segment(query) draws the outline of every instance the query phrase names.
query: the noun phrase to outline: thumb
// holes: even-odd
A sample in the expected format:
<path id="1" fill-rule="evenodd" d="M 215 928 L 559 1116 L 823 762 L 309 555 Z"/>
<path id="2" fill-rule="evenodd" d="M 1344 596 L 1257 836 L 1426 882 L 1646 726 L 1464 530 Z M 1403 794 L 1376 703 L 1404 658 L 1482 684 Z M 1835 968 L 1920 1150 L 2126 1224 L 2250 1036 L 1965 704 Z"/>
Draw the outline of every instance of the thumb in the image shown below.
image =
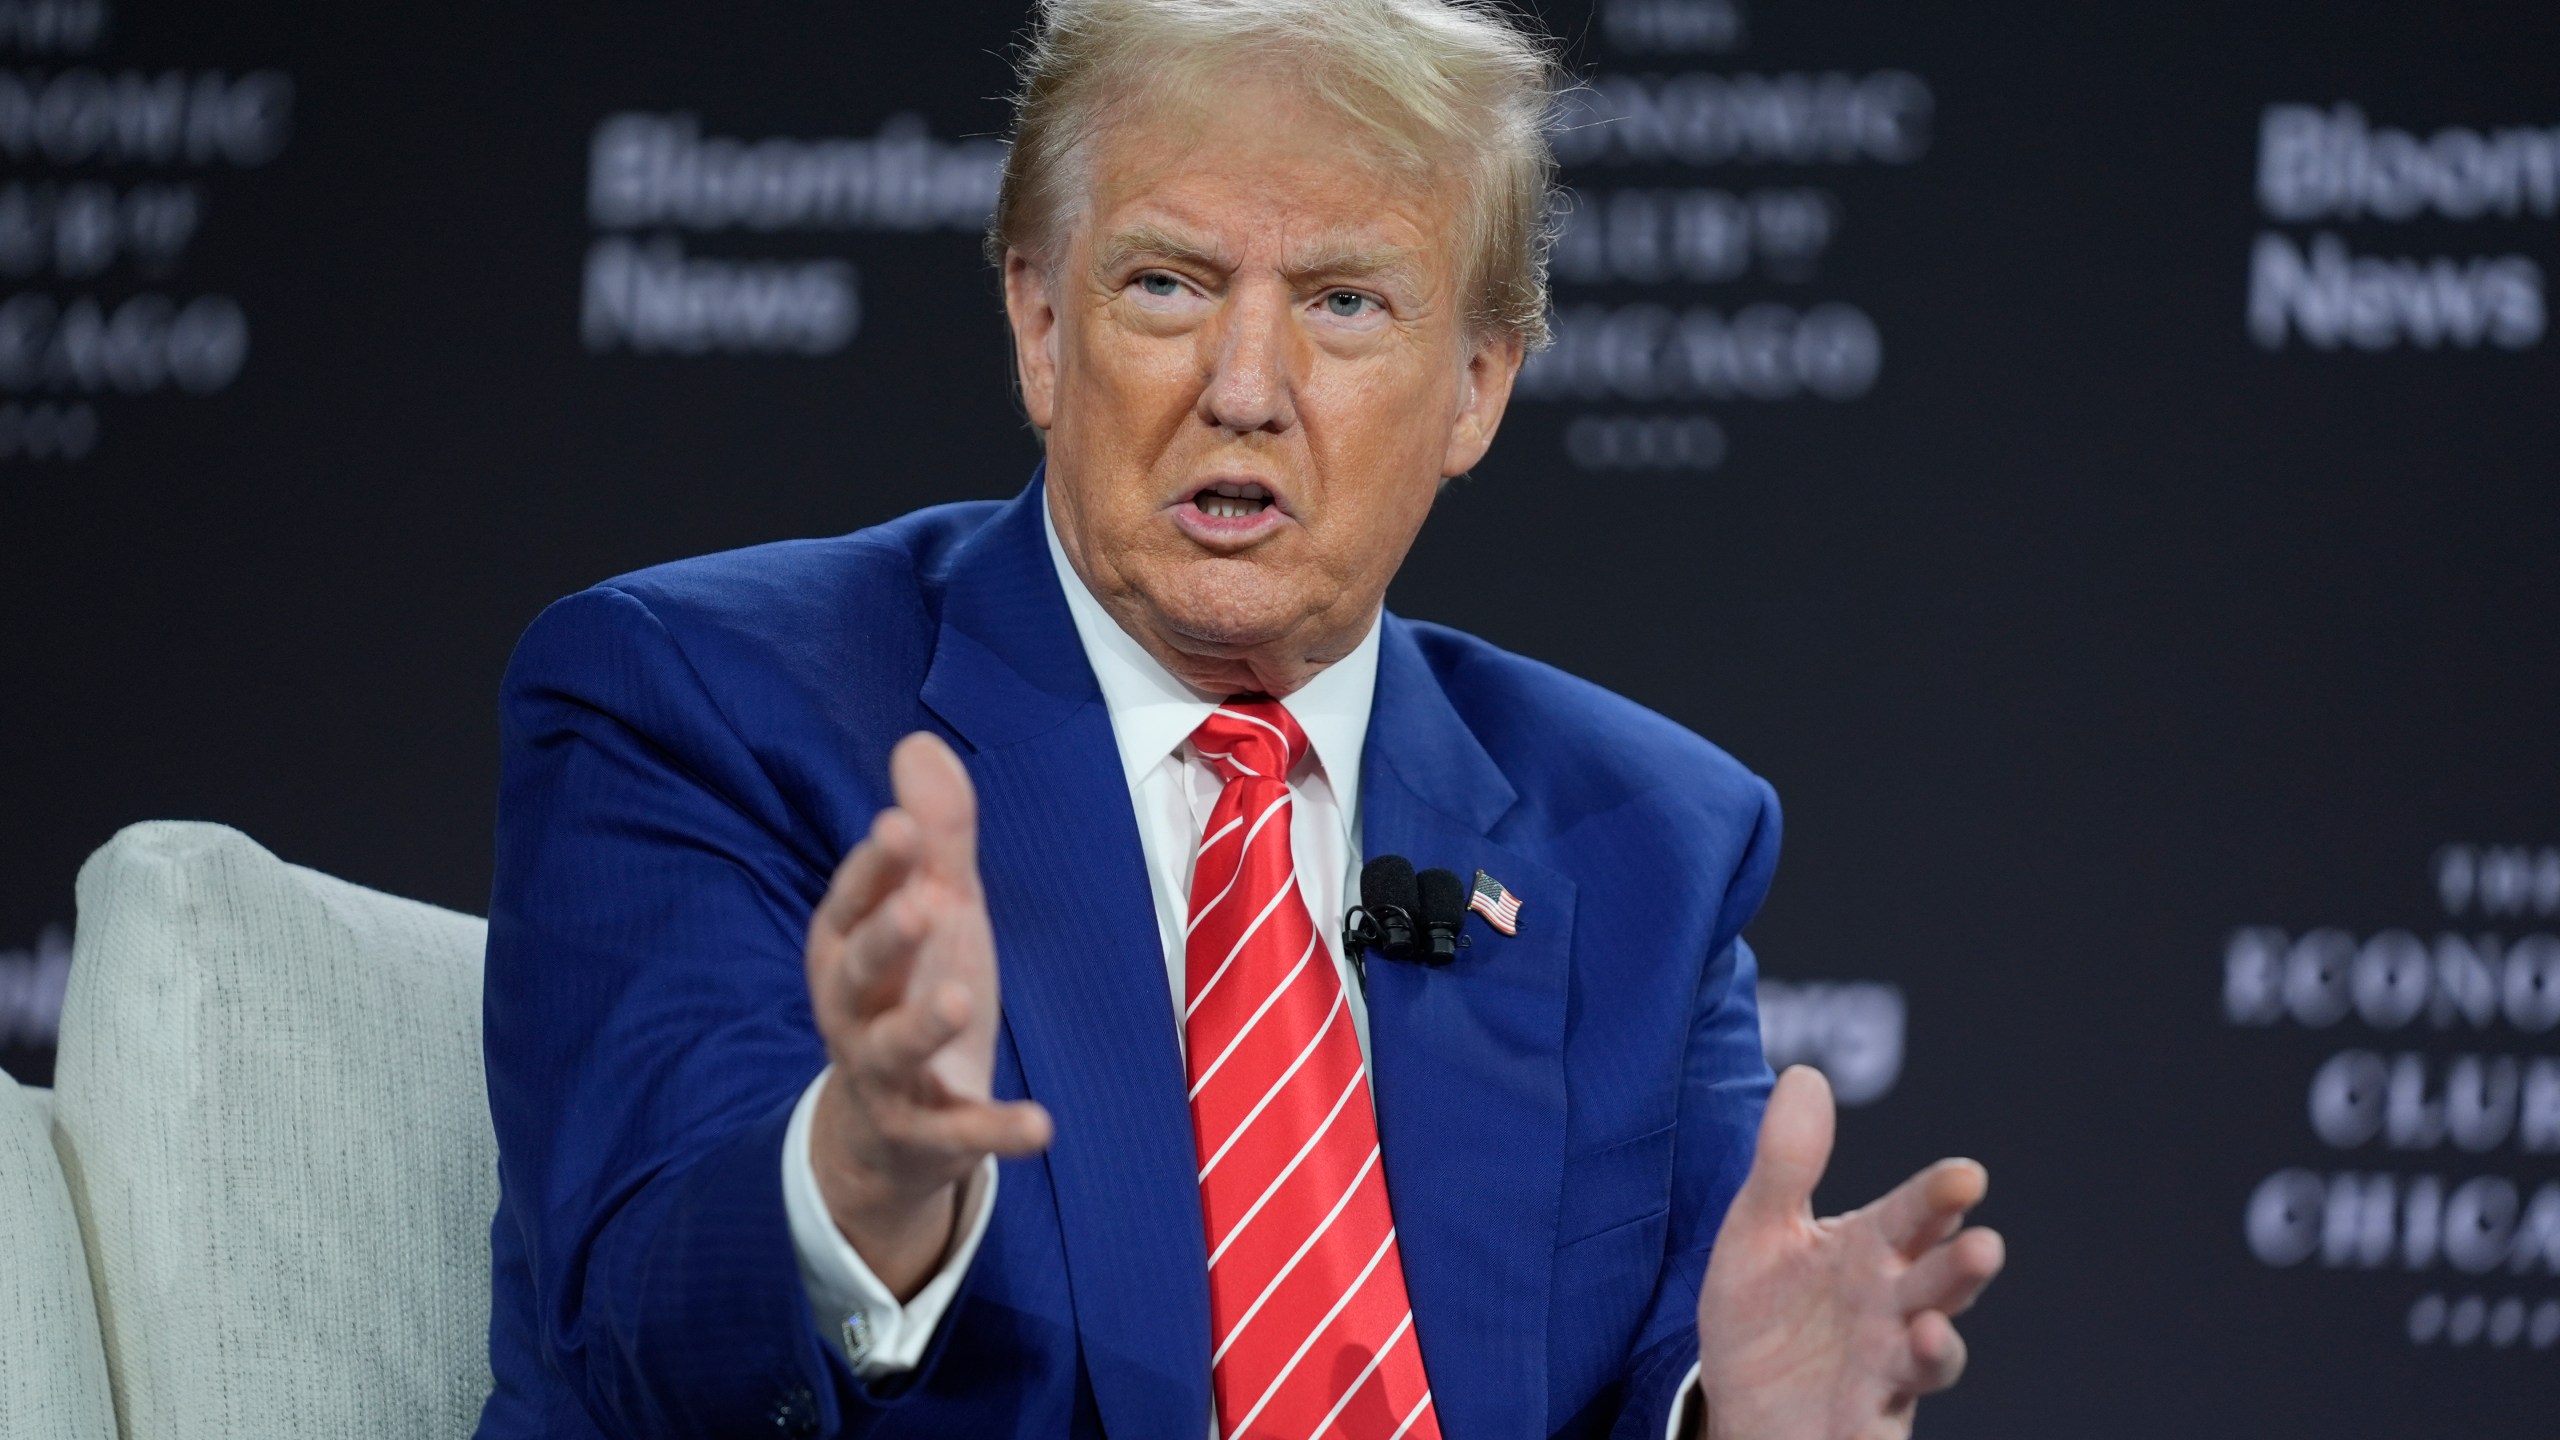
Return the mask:
<path id="1" fill-rule="evenodd" d="M 1826 1169 L 1833 1145 L 1835 1117 L 1831 1090 L 1826 1078 L 1816 1069 L 1792 1065 L 1779 1077 L 1769 1099 L 1759 1133 L 1752 1168 L 1733 1206 L 1767 1219 L 1810 1217 L 1814 1191 Z"/>
<path id="2" fill-rule="evenodd" d="M 917 823 L 922 865 L 946 881 L 973 882 L 976 872 L 976 805 L 973 787 L 963 764 L 944 741 L 929 732 L 914 732 L 900 741 L 891 755 L 891 778 L 898 805 Z"/>

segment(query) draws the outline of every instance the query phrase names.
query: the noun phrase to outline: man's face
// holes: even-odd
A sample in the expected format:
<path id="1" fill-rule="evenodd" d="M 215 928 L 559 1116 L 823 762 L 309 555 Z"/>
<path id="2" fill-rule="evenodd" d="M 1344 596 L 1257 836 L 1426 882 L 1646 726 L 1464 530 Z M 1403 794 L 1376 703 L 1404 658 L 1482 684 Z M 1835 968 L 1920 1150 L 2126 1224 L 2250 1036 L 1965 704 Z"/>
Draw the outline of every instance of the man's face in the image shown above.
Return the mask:
<path id="1" fill-rule="evenodd" d="M 1459 290 L 1458 193 L 1369 162 L 1362 137 L 1346 123 L 1281 86 L 1242 80 L 1221 87 L 1215 106 L 1162 103 L 1119 120 L 1093 146 L 1088 201 L 1050 273 L 1018 251 L 1007 260 L 1007 296 L 1027 410 L 1046 435 L 1052 513 L 1071 561 L 1118 622 L 1177 674 L 1204 690 L 1287 692 L 1359 643 L 1443 481 L 1472 467 L 1490 443 L 1521 355 L 1516 339 L 1470 335 Z"/>

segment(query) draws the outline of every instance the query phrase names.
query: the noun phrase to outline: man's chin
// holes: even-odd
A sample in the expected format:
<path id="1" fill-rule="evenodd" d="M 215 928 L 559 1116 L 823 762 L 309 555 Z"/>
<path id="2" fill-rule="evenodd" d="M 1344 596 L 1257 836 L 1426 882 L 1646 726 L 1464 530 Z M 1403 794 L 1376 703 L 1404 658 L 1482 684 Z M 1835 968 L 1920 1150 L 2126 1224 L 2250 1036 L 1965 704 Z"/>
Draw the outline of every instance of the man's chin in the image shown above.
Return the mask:
<path id="1" fill-rule="evenodd" d="M 1184 579 L 1196 582 L 1174 586 L 1151 606 L 1169 641 L 1186 653 L 1207 658 L 1247 658 L 1291 642 L 1304 629 L 1310 610 L 1298 597 L 1263 582 L 1260 576 L 1191 576 Z"/>
<path id="2" fill-rule="evenodd" d="M 1184 652 L 1204 657 L 1241 658 L 1261 653 L 1288 640 L 1297 627 L 1272 617 L 1216 609 L 1205 611 L 1178 611 L 1165 614 L 1164 621 L 1171 638 Z"/>

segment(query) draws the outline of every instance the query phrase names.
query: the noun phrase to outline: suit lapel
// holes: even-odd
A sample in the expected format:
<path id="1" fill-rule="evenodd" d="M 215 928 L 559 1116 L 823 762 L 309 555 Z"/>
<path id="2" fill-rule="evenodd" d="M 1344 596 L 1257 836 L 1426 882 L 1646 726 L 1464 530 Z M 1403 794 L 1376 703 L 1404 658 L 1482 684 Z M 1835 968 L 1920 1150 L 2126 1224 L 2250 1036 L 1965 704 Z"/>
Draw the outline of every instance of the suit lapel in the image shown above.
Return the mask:
<path id="1" fill-rule="evenodd" d="M 1561 1191 L 1566 1109 L 1562 1053 L 1575 892 L 1570 881 L 1487 838 L 1516 793 L 1450 704 L 1405 621 L 1388 616 L 1363 771 L 1361 825 L 1365 855 L 1405 854 L 1417 868 L 1487 869 L 1525 899 L 1518 936 L 1507 937 L 1471 918 L 1471 945 L 1446 969 L 1371 960 L 1367 1000 L 1382 1153 L 1419 1339 L 1445 1434 L 1470 1436 L 1543 1436 L 1548 1430 L 1546 1365 L 1549 1286 Z"/>
<path id="2" fill-rule="evenodd" d="M 1053 1112 L 1058 1134 L 1045 1160 L 1057 1201 L 1080 1340 L 1099 1411 L 1112 1436 L 1200 1440 L 1209 1417 L 1209 1331 L 1205 1253 L 1189 1112 L 1160 938 L 1133 813 L 1109 719 L 1055 578 L 1042 527 L 1043 486 L 1037 481 L 952 556 L 937 647 L 921 698 L 955 732 L 981 798 L 981 864 L 999 947 L 1004 1011 L 1030 1093 Z"/>

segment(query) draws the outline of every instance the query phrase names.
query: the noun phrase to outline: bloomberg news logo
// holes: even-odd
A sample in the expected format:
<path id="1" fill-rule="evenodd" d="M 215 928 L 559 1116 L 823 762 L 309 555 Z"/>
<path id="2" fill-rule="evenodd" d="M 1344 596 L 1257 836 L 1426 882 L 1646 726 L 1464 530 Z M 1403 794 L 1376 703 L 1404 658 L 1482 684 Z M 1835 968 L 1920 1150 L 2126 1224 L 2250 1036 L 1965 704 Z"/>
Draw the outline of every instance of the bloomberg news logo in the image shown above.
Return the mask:
<path id="1" fill-rule="evenodd" d="M 2268 106 L 2260 124 L 2256 196 L 2265 216 L 2283 225 L 2317 225 L 2306 234 L 2266 229 L 2253 242 L 2246 326 L 2257 345 L 2275 351 L 2295 340 L 2318 349 L 2528 349 L 2541 343 L 2548 321 L 2543 267 L 2525 253 L 2454 254 L 2392 253 L 2351 244 L 2344 228 L 2358 225 L 2473 224 L 2549 220 L 2560 213 L 2560 126 L 2514 126 L 2483 130 L 2453 125 L 2427 134 L 2371 123 L 2358 107 Z"/>
<path id="2" fill-rule="evenodd" d="M 848 257 L 692 253 L 693 237 L 735 237 L 751 249 L 788 232 L 981 232 L 992 214 L 1005 150 L 993 140 L 937 141 L 915 115 L 892 116 L 874 136 L 744 140 L 706 133 L 692 114 L 627 112 L 606 117 L 591 137 L 587 203 L 590 222 L 602 233 L 586 255 L 580 322 L 585 349 L 659 355 L 756 354 L 819 357 L 839 353 L 853 341 L 862 317 L 858 270 Z"/>
<path id="3" fill-rule="evenodd" d="M 2259 1181 L 2243 1206 L 2248 1249 L 2264 1265 L 2410 1277 L 2404 1330 L 2413 1345 L 2548 1350 L 2560 1345 L 2560 1052 L 2560 846 L 2464 844 L 2442 846 L 2430 866 L 2441 917 L 2434 925 L 2375 929 L 2242 927 L 2225 944 L 2221 1009 L 2233 1027 L 2337 1033 L 2336 1046 L 2305 1077 L 2302 1113 L 2327 1162 L 2279 1168 Z"/>

